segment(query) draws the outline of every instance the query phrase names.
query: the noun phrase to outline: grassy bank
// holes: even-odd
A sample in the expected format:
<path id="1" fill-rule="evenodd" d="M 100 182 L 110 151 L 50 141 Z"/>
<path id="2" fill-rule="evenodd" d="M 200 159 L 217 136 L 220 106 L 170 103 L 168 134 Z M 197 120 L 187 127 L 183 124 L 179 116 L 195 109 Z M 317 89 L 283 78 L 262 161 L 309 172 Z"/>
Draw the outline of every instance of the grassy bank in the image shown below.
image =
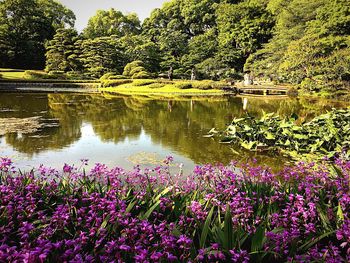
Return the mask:
<path id="1" fill-rule="evenodd" d="M 0 68 L 0 81 L 1 79 L 6 80 L 19 80 L 24 79 L 24 70 L 14 69 Z"/>
<path id="2" fill-rule="evenodd" d="M 119 168 L 110 169 L 98 163 L 88 174 L 65 163 L 62 172 L 41 166 L 33 172 L 26 173 L 16 172 L 9 159 L 0 159 L 0 226 L 1 232 L 0 261 L 59 262 L 110 262 L 114 260 L 124 262 L 313 262 L 349 262 L 350 243 L 349 186 L 350 162 L 338 159 L 333 166 L 301 163 L 287 168 L 275 175 L 267 167 L 261 168 L 242 163 L 240 171 L 234 163 L 227 167 L 207 165 L 195 168 L 192 175 L 183 176 L 181 172 L 172 175 L 169 170 L 172 160 L 169 156 L 162 165 L 152 170 L 144 171 L 137 167 L 129 172 Z"/>
<path id="3" fill-rule="evenodd" d="M 172 81 L 161 79 L 145 79 L 139 80 L 121 79 L 116 80 L 101 80 L 101 91 L 105 92 L 116 93 L 126 95 L 168 95 L 170 96 L 175 95 L 221 95 L 225 94 L 224 87 L 228 86 L 225 82 L 213 81 L 208 80 L 198 81 L 192 81 L 176 80 Z"/>

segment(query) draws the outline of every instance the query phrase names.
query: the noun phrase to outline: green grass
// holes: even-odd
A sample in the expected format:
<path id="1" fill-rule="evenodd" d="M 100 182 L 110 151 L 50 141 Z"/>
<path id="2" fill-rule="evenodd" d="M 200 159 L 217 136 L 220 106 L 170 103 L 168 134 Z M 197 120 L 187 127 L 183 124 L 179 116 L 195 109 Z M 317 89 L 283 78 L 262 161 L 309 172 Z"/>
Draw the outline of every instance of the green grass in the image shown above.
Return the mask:
<path id="1" fill-rule="evenodd" d="M 10 80 L 19 79 L 23 79 L 24 71 L 24 70 L 9 69 L 5 68 L 0 68 L 0 72 L 2 79 L 12 79 Z"/>
<path id="2" fill-rule="evenodd" d="M 167 95 L 165 94 L 172 95 L 223 95 L 225 91 L 218 89 L 209 89 L 203 90 L 205 89 L 192 88 L 184 89 L 178 88 L 176 84 L 179 81 L 174 81 L 169 83 L 169 81 L 161 81 L 158 83 L 158 80 L 142 80 L 146 85 L 140 85 L 135 79 L 135 86 L 133 82 L 124 84 L 114 87 L 106 87 L 100 88 L 101 91 L 114 93 L 126 95 L 136 95 L 134 94 L 141 95 Z M 162 85 L 154 85 L 156 84 L 160 84 Z"/>

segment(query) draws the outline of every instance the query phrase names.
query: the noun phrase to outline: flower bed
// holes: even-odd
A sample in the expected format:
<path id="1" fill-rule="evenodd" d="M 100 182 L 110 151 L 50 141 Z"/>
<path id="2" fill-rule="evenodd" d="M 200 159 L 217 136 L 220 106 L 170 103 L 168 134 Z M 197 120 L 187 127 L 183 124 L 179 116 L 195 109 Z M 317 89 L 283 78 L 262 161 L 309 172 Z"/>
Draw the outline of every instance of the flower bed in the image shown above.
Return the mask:
<path id="1" fill-rule="evenodd" d="M 142 170 L 138 167 L 129 172 L 119 168 L 110 169 L 98 163 L 88 174 L 66 164 L 61 172 L 41 166 L 37 170 L 22 174 L 14 169 L 10 160 L 2 157 L 0 167 L 0 262 L 160 262 L 283 262 L 287 261 L 302 262 L 314 261 L 345 262 L 350 261 L 350 183 L 349 179 L 350 163 L 338 159 L 335 165 L 300 164 L 286 168 L 278 174 L 272 174 L 268 168 L 241 165 L 239 171 L 234 163 L 229 166 L 216 166 L 208 165 L 196 167 L 192 175 L 171 174 L 169 169 L 170 157 L 166 160 L 164 165 L 151 170 Z"/>

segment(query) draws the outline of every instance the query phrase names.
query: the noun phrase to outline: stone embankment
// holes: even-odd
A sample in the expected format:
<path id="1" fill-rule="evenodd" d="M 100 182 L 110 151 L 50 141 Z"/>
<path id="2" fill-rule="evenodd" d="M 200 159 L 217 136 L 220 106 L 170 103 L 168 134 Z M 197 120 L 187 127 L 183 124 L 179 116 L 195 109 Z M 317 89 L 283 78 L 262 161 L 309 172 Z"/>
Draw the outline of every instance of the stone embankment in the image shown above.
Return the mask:
<path id="1" fill-rule="evenodd" d="M 99 93 L 98 89 L 100 86 L 100 84 L 95 82 L 87 83 L 62 82 L 0 82 L 0 92 L 58 92 L 56 93 L 65 92 L 74 92 L 95 93 Z"/>

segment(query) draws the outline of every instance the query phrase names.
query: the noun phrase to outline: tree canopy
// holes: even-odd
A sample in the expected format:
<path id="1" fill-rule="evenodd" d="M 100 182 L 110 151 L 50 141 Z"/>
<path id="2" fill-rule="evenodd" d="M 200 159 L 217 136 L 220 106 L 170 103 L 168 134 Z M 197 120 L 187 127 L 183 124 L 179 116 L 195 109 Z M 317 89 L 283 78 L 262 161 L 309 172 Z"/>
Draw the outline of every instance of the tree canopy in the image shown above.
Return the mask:
<path id="1" fill-rule="evenodd" d="M 118 37 L 129 35 L 134 35 L 140 33 L 141 26 L 140 21 L 137 15 L 133 13 L 128 15 L 124 15 L 123 13 L 112 8 L 113 9 L 107 10 L 98 10 L 95 16 L 94 16 L 89 19 L 87 27 L 84 29 L 83 33 L 84 37 L 92 39 L 99 37 L 106 37 L 114 35 Z"/>
<path id="2" fill-rule="evenodd" d="M 0 67 L 30 68 L 42 68 L 45 64 L 45 51 L 44 44 L 46 40 L 52 39 L 57 29 L 66 26 L 74 26 L 75 16 L 73 12 L 54 0 L 2 0 L 0 3 Z"/>

